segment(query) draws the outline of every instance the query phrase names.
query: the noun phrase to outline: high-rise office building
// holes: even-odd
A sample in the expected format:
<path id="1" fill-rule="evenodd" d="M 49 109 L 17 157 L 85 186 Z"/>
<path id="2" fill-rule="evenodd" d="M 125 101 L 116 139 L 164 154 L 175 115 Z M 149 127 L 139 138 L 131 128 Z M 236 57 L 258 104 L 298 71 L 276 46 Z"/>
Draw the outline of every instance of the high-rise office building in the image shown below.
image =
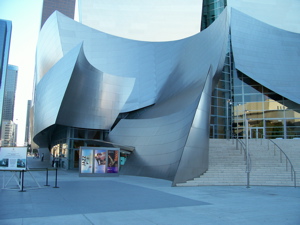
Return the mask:
<path id="1" fill-rule="evenodd" d="M 8 65 L 9 51 L 10 47 L 11 33 L 12 29 L 12 25 L 11 21 L 1 20 L 0 21 L 0 127 L 1 127 L 2 117 L 2 113 L 4 97 L 5 89 L 6 77 Z M 0 140 L 1 138 L 1 133 L 0 133 Z M 1 128 L 0 130 L 0 131 L 1 132 Z"/>
<path id="2" fill-rule="evenodd" d="M 13 122 L 15 101 L 16 86 L 17 82 L 18 72 L 18 66 L 8 65 L 8 67 L 6 77 L 6 81 L 4 87 L 3 109 L 2 110 L 2 127 L 1 131 L 2 135 L 2 146 L 10 147 L 12 146 L 16 146 L 17 132 L 17 125 Z"/>
<path id="3" fill-rule="evenodd" d="M 26 145 L 31 144 L 30 131 L 30 122 L 31 108 L 32 100 L 28 100 L 27 105 L 26 123 L 25 131 L 24 146 L 28 146 Z"/>
<path id="4" fill-rule="evenodd" d="M 3 104 L 2 117 L 3 120 L 13 120 L 14 118 L 15 95 L 16 91 L 17 82 L 18 74 L 18 66 L 8 65 L 8 69 L 7 71 L 5 87 Z"/>
<path id="5" fill-rule="evenodd" d="M 14 147 L 16 146 L 17 134 L 17 124 L 15 123 L 11 120 L 3 120 L 2 123 L 1 134 L 2 132 L 2 147 Z"/>
<path id="6" fill-rule="evenodd" d="M 56 10 L 73 19 L 74 19 L 75 8 L 75 4 L 76 0 L 43 0 L 42 14 L 41 23 L 41 28 L 52 13 Z"/>

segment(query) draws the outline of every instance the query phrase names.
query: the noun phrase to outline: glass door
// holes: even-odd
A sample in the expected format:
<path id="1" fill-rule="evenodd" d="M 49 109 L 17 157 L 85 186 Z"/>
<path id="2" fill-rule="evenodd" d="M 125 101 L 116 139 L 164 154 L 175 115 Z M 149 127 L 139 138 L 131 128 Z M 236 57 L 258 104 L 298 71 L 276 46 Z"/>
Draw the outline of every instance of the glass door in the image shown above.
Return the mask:
<path id="1" fill-rule="evenodd" d="M 265 138 L 263 137 L 264 135 L 264 128 L 262 127 L 250 127 L 250 138 L 252 139 Z"/>
<path id="2" fill-rule="evenodd" d="M 70 169 L 78 169 L 79 167 L 79 150 L 71 149 L 73 150 L 70 150 L 69 168 Z"/>

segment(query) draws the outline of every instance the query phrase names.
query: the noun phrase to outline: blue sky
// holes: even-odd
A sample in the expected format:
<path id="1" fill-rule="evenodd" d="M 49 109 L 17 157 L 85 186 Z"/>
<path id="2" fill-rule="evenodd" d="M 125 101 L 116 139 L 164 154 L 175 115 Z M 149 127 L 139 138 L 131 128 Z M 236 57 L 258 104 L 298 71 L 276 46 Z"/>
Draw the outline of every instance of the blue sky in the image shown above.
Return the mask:
<path id="1" fill-rule="evenodd" d="M 14 120 L 18 125 L 18 132 L 17 145 L 21 147 L 24 143 L 26 121 L 27 103 L 28 100 L 32 99 L 32 94 L 35 59 L 35 50 L 40 26 L 42 7 L 42 0 L 0 0 L 0 19 L 8 20 L 12 21 L 12 33 L 9 60 L 9 64 L 18 66 L 19 70 L 18 77 L 16 94 L 15 105 Z"/>

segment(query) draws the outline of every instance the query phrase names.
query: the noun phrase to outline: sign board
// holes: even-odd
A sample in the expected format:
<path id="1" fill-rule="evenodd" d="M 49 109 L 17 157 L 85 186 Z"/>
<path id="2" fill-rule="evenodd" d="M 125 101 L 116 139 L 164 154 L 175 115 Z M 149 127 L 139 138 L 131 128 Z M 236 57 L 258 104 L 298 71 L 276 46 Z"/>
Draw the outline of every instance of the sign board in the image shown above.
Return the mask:
<path id="1" fill-rule="evenodd" d="M 0 170 L 26 170 L 26 163 L 27 148 L 25 147 L 0 147 Z"/>
<path id="2" fill-rule="evenodd" d="M 80 176 L 114 176 L 118 175 L 119 171 L 120 161 L 120 149 L 118 148 L 93 147 L 92 147 L 80 147 Z"/>

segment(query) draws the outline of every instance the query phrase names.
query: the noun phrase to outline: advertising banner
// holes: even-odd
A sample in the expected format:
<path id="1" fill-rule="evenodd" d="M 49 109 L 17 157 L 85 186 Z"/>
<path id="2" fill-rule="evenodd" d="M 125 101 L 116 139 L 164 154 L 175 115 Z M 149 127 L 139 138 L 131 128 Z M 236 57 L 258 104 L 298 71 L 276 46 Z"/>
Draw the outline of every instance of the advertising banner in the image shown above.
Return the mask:
<path id="1" fill-rule="evenodd" d="M 92 173 L 93 171 L 93 150 L 89 149 L 82 149 L 81 160 L 81 173 Z"/>
<path id="2" fill-rule="evenodd" d="M 0 170 L 26 170 L 26 160 L 27 148 L 25 147 L 0 147 Z"/>
<path id="3" fill-rule="evenodd" d="M 120 149 L 118 148 L 93 147 L 92 147 L 81 147 L 80 150 L 80 159 L 81 163 L 80 170 L 80 176 L 111 176 L 108 174 L 113 174 L 117 175 L 119 171 L 119 167 Z"/>
<path id="4" fill-rule="evenodd" d="M 108 150 L 108 162 L 107 173 L 118 173 L 119 161 L 119 151 L 113 150 Z"/>
<path id="5" fill-rule="evenodd" d="M 105 173 L 106 171 L 106 150 L 95 150 L 95 161 L 94 172 L 97 173 Z"/>

